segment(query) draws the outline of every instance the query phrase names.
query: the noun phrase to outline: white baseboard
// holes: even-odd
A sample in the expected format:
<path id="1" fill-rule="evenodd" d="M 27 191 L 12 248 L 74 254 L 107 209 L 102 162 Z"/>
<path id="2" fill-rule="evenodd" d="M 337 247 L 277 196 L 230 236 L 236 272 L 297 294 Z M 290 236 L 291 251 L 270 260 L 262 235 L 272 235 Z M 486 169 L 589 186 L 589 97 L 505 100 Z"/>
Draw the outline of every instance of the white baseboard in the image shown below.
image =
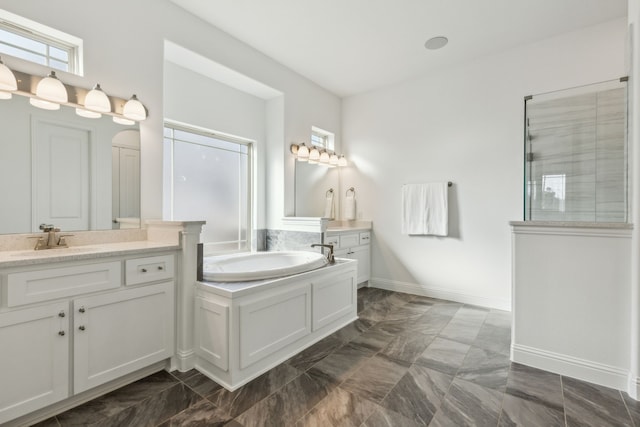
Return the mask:
<path id="1" fill-rule="evenodd" d="M 640 377 L 635 376 L 631 371 L 628 376 L 627 389 L 627 394 L 632 398 L 636 400 L 640 400 Z"/>
<path id="2" fill-rule="evenodd" d="M 468 294 L 448 289 L 425 286 L 417 284 L 379 278 L 371 278 L 368 286 L 383 289 L 424 296 L 469 304 L 508 311 L 511 311 L 511 301 L 507 299 L 493 298 Z"/>
<path id="3" fill-rule="evenodd" d="M 552 352 L 522 345 L 514 344 L 511 348 L 511 357 L 512 361 L 562 375 L 575 378 L 615 389 L 627 391 L 629 386 L 629 372 L 624 369 L 563 354 Z M 636 387 L 637 389 L 638 383 L 636 378 Z"/>

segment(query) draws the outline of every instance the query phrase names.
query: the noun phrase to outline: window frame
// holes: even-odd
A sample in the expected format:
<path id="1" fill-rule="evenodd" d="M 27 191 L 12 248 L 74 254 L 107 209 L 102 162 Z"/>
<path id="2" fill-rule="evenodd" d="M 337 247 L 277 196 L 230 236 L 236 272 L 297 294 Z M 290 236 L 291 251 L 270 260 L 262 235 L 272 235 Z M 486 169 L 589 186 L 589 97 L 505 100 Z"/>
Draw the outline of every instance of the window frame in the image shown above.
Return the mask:
<path id="1" fill-rule="evenodd" d="M 256 141 L 193 125 L 169 120 L 165 120 L 163 124 L 163 141 L 170 140 L 171 144 L 170 148 L 169 171 L 169 206 L 170 220 L 174 220 L 174 151 L 176 139 L 172 133 L 172 137 L 167 137 L 164 130 L 168 129 L 191 133 L 202 136 L 214 138 L 219 140 L 240 145 L 247 147 L 247 191 L 245 203 L 247 207 L 246 230 L 246 239 L 241 239 L 241 227 L 238 231 L 238 240 L 232 241 L 214 242 L 210 243 L 210 247 L 214 247 L 218 245 L 236 243 L 239 245 L 246 240 L 245 248 L 240 248 L 233 250 L 207 250 L 207 244 L 205 241 L 205 255 L 242 252 L 250 252 L 253 246 L 254 222 L 254 177 L 255 145 Z M 178 139 L 176 140 L 180 142 L 224 150 L 226 149 Z"/>
<path id="2" fill-rule="evenodd" d="M 0 39 L 0 44 L 2 44 L 26 53 L 39 56 L 45 58 L 45 64 L 35 62 L 20 56 L 12 55 L 8 53 L 1 53 L 4 55 L 13 57 L 59 71 L 66 72 L 77 75 L 83 76 L 83 40 L 79 38 L 20 16 L 11 13 L 5 10 L 0 9 L 0 29 L 11 33 L 46 45 L 46 55 L 8 42 Z M 67 70 L 63 69 L 51 63 L 51 60 L 62 63 L 65 62 L 52 56 L 49 51 L 51 47 L 68 52 Z"/>

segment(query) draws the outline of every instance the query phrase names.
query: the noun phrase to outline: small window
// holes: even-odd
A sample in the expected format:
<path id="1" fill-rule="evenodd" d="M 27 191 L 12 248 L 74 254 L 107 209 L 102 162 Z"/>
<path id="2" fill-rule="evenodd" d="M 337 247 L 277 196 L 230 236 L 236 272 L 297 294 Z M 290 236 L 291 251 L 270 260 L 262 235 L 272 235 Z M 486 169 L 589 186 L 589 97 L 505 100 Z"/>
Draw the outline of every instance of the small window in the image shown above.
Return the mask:
<path id="1" fill-rule="evenodd" d="M 0 9 L 0 55 L 9 55 L 57 70 L 82 75 L 82 40 L 78 38 Z"/>
<path id="2" fill-rule="evenodd" d="M 311 142 L 312 146 L 313 146 L 333 151 L 334 147 L 335 135 L 328 131 L 312 126 L 311 138 Z"/>

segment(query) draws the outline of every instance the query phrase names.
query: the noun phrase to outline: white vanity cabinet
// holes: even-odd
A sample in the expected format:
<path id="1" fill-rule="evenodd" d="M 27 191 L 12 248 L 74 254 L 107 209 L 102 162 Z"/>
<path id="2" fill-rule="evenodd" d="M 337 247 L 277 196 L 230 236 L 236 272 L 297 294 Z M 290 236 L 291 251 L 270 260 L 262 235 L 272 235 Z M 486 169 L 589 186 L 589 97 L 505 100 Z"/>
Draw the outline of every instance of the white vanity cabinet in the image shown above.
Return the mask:
<path id="1" fill-rule="evenodd" d="M 328 231 L 325 239 L 325 243 L 334 245 L 334 256 L 341 258 L 353 259 L 358 261 L 358 266 L 357 283 L 360 284 L 370 279 L 370 245 L 371 231 L 349 231 Z"/>
<path id="2" fill-rule="evenodd" d="M 64 301 L 9 312 L 0 314 L 0 387 L 0 424 L 24 414 L 64 399 L 69 395 L 69 303 Z"/>
<path id="3" fill-rule="evenodd" d="M 110 257 L 102 261 L 93 260 L 44 263 L 14 267 L 0 271 L 0 349 L 0 424 L 112 381 L 172 357 L 175 351 L 174 268 L 175 252 L 149 256 L 141 255 Z M 140 277 L 141 271 L 152 268 L 149 275 Z"/>

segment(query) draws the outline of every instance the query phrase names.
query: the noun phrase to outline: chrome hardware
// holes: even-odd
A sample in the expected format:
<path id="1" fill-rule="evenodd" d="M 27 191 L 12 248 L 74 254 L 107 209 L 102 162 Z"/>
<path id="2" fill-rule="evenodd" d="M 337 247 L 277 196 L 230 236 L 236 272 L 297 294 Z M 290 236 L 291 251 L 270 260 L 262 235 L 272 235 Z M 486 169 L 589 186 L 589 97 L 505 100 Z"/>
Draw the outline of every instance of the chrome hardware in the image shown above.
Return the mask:
<path id="1" fill-rule="evenodd" d="M 84 307 L 80 307 L 78 311 L 81 313 L 85 313 L 85 309 Z"/>
<path id="2" fill-rule="evenodd" d="M 62 330 L 58 332 L 58 335 L 63 336 L 65 335 L 65 331 L 63 330 Z"/>
<path id="3" fill-rule="evenodd" d="M 335 262 L 334 252 L 334 248 L 333 244 L 312 244 L 311 246 L 312 248 L 317 247 L 329 248 L 329 252 L 327 256 L 327 259 L 330 264 L 334 264 Z"/>
<path id="4" fill-rule="evenodd" d="M 147 271 L 147 269 L 143 268 L 141 270 L 142 273 L 146 273 Z"/>
<path id="5" fill-rule="evenodd" d="M 64 318 L 66 314 L 65 313 L 64 311 L 60 311 L 58 314 L 59 317 Z"/>
<path id="6" fill-rule="evenodd" d="M 77 328 L 81 331 L 84 331 L 85 330 L 85 326 L 84 325 L 81 325 Z"/>

